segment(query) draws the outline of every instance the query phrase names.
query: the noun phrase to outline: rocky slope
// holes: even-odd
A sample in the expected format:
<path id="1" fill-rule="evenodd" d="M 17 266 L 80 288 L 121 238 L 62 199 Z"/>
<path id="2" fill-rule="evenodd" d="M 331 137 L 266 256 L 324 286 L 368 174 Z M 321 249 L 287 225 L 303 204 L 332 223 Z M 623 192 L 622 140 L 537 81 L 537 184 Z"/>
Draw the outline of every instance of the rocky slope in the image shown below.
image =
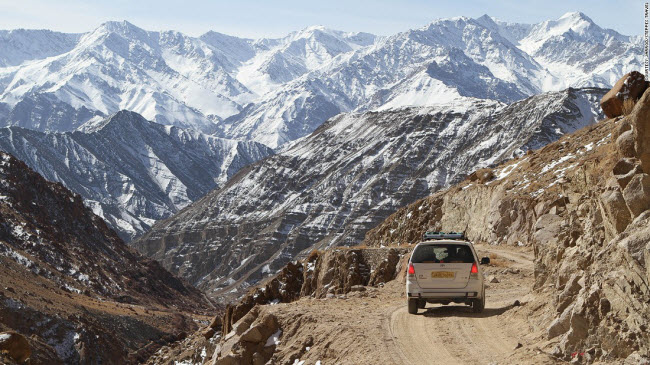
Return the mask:
<path id="1" fill-rule="evenodd" d="M 315 132 L 281 153 L 242 170 L 222 188 L 214 191 L 169 219 L 158 223 L 134 244 L 141 252 L 162 262 L 164 266 L 205 290 L 215 299 L 228 300 L 251 284 L 275 272 L 300 253 L 315 248 L 339 245 L 354 245 L 362 240 L 366 231 L 374 227 L 396 209 L 461 179 L 470 171 L 523 154 L 528 148 L 536 148 L 595 121 L 597 102 L 604 93 L 601 89 L 569 90 L 563 92 L 543 94 L 508 106 L 494 102 L 466 98 L 465 103 L 429 108 L 409 108 L 401 110 L 342 115 L 327 122 Z"/>
<path id="2" fill-rule="evenodd" d="M 436 20 L 424 27 L 385 37 L 361 33 L 349 33 L 318 27 L 309 27 L 278 39 L 243 39 L 213 32 L 194 38 L 175 31 L 150 32 L 127 22 L 108 22 L 83 35 L 67 35 L 45 31 L 12 31 L 0 34 L 0 52 L 7 60 L 0 60 L 0 125 L 20 125 L 32 128 L 64 131 L 71 130 L 88 120 L 88 111 L 108 115 L 122 109 L 132 110 L 155 122 L 191 128 L 233 139 L 251 139 L 275 148 L 309 134 L 328 119 L 342 112 L 443 104 L 464 97 L 473 97 L 510 102 L 543 92 L 586 86 L 609 87 L 626 72 L 641 66 L 643 46 L 640 37 L 628 37 L 600 27 L 582 13 L 569 13 L 559 19 L 532 25 L 503 23 L 486 16 L 475 19 L 464 17 Z M 23 102 L 43 111 L 33 115 L 17 109 L 8 120 L 6 115 Z M 53 106 L 67 114 L 63 117 L 49 114 Z"/>
<path id="3" fill-rule="evenodd" d="M 170 348 L 164 348 L 158 356 L 195 363 L 230 364 L 238 361 L 290 363 L 304 361 L 326 363 L 400 362 L 430 363 L 432 356 L 444 362 L 549 364 L 558 362 L 646 364 L 650 359 L 648 331 L 650 290 L 648 230 L 650 199 L 644 171 L 649 155 L 650 91 L 646 91 L 629 115 L 591 125 L 546 146 L 495 167 L 478 171 L 457 185 L 402 208 L 366 235 L 364 250 L 333 249 L 313 253 L 303 261 L 288 264 L 278 276 L 248 293 L 241 301 L 227 309 L 225 317 L 211 330 L 196 334 Z M 391 259 L 390 253 L 414 247 L 426 230 L 465 230 L 482 257 L 486 251 L 494 262 L 484 269 L 489 276 L 486 313 L 473 315 L 460 306 L 431 306 L 419 317 L 404 313 L 403 281 L 392 280 L 381 290 L 359 286 L 372 294 L 353 291 L 345 295 L 333 295 L 348 291 L 345 282 L 358 276 L 366 267 L 354 264 L 359 251 L 372 252 L 372 246 L 392 245 L 396 248 L 374 248 L 384 256 L 384 265 L 403 275 L 404 259 Z M 335 288 L 330 295 L 312 289 L 312 285 Z M 201 349 L 207 355 L 200 359 L 195 355 Z M 222 336 L 215 334 L 214 328 L 222 327 Z M 304 295 L 298 298 L 298 283 Z"/>
<path id="4" fill-rule="evenodd" d="M 528 154 L 495 169 L 483 180 L 476 175 L 455 187 L 419 201 L 397 212 L 367 234 L 364 244 L 377 246 L 392 243 L 415 243 L 426 229 L 465 230 L 470 238 L 493 244 L 532 245 L 535 253 L 535 273 L 534 292 L 537 309 L 532 314 L 536 326 L 544 329 L 544 345 L 553 356 L 566 361 L 576 357 L 587 360 L 647 362 L 650 352 L 647 327 L 650 317 L 647 304 L 650 298 L 647 262 L 649 252 L 647 227 L 650 201 L 646 180 L 648 134 L 647 127 L 650 117 L 650 93 L 646 91 L 630 115 L 604 121 L 561 139 L 532 154 Z"/>
<path id="5" fill-rule="evenodd" d="M 100 112 L 95 110 L 91 110 L 83 106 L 77 109 L 62 101 L 52 94 L 34 94 L 25 96 L 2 117 L 4 120 L 3 125 L 8 126 L 14 126 L 46 132 L 51 131 L 58 132 L 72 131 L 88 121 L 95 119 L 103 119 L 104 115 Z"/>
<path id="6" fill-rule="evenodd" d="M 196 328 L 192 313 L 203 313 L 214 308 L 203 294 L 188 284 L 172 275 L 156 262 L 143 257 L 126 245 L 103 221 L 84 205 L 80 196 L 72 193 L 60 184 L 49 182 L 10 155 L 0 152 L 0 321 L 0 331 L 14 330 L 27 337 L 33 351 L 32 364 L 123 363 L 138 362 L 161 345 L 179 338 Z"/>
<path id="7" fill-rule="evenodd" d="M 272 154 L 272 150 L 265 146 L 254 142 L 241 142 L 222 139 L 170 126 L 166 127 L 146 120 L 136 113 L 121 111 L 86 128 L 86 132 L 44 133 L 13 127 L 0 129 L 0 149 L 15 155 L 49 180 L 60 182 L 83 197 L 86 205 L 103 218 L 125 239 L 129 240 L 145 231 L 157 220 L 166 218 L 218 186 L 222 185 L 242 167 Z"/>
<path id="8" fill-rule="evenodd" d="M 270 360 L 277 364 L 282 356 L 297 356 L 294 354 L 275 355 L 277 343 L 267 342 L 268 338 L 274 337 L 278 342 L 282 331 L 287 332 L 286 317 L 279 320 L 274 315 L 268 316 L 266 308 L 282 303 L 293 303 L 302 299 L 312 299 L 329 300 L 352 297 L 373 299 L 378 298 L 379 288 L 404 273 L 405 264 L 410 250 L 406 248 L 337 248 L 324 251 L 313 251 L 308 258 L 290 263 L 276 276 L 248 292 L 244 298 L 236 304 L 227 307 L 223 317 L 218 317 L 208 326 L 183 340 L 163 349 L 147 361 L 151 364 L 172 364 L 185 361 L 190 364 L 211 363 L 219 358 L 226 363 L 232 361 L 243 363 L 264 363 Z M 294 335 L 303 325 L 302 331 L 309 332 L 310 325 L 299 320 L 293 323 Z M 310 346 L 322 340 L 312 333 Z M 305 348 L 294 349 L 304 355 Z M 289 334 L 283 334 L 284 341 L 289 338 Z M 291 341 L 300 341 L 296 335 Z"/>

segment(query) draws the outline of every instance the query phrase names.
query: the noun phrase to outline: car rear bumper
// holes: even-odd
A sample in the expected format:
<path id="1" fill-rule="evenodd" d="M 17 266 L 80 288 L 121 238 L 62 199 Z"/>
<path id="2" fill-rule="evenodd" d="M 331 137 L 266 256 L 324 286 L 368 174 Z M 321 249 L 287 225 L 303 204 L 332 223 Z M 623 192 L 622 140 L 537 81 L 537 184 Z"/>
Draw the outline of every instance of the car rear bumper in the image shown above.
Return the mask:
<path id="1" fill-rule="evenodd" d="M 408 298 L 438 299 L 453 299 L 468 298 L 466 299 L 474 298 L 478 298 L 480 293 L 478 291 L 460 292 L 437 292 L 421 291 L 419 292 L 411 293 L 407 293 Z"/>
<path id="2" fill-rule="evenodd" d="M 406 287 L 406 294 L 408 298 L 439 299 L 466 299 L 481 298 L 483 290 L 482 282 L 478 280 L 471 280 L 464 288 L 444 288 L 426 289 L 422 288 L 414 281 L 408 280 Z"/>

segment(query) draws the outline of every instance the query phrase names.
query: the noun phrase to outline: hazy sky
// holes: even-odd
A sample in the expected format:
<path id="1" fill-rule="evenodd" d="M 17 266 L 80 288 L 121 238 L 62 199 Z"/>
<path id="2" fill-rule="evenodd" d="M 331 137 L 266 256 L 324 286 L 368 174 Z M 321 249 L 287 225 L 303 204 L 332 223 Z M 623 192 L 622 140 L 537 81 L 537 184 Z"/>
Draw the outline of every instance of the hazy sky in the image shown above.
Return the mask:
<path id="1" fill-rule="evenodd" d="M 348 31 L 364 31 L 381 35 L 387 35 L 424 25 L 438 18 L 461 16 L 477 17 L 487 13 L 504 21 L 533 23 L 549 19 L 556 19 L 568 11 L 582 11 L 601 26 L 614 29 L 626 35 L 641 35 L 643 31 L 643 11 L 644 1 L 636 0 L 581 1 L 563 0 L 530 1 L 512 0 L 464 0 L 442 1 L 402 0 L 322 0 L 318 1 L 296 0 L 187 0 L 181 1 L 159 0 L 0 0 L 0 29 L 28 28 L 49 29 L 68 32 L 83 32 L 91 30 L 106 20 L 126 20 L 148 30 L 177 30 L 192 35 L 198 35 L 211 30 L 238 36 L 255 37 L 281 36 L 291 31 L 314 25 L 322 25 L 330 28 Z"/>

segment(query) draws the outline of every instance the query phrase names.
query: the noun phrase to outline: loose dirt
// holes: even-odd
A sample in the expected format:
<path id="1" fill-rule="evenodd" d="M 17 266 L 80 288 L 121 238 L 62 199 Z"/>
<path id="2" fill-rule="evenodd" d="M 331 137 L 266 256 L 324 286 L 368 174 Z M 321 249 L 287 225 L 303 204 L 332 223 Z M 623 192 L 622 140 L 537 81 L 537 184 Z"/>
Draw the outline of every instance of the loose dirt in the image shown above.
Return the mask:
<path id="1" fill-rule="evenodd" d="M 484 266 L 484 274 L 497 276 L 499 283 L 488 283 L 486 308 L 483 313 L 475 314 L 465 305 L 428 305 L 416 315 L 407 314 L 403 275 L 383 287 L 327 299 L 314 299 L 304 298 L 296 302 L 264 307 L 279 318 L 284 332 L 273 359 L 278 364 L 304 361 L 303 365 L 312 364 L 383 364 L 508 364 L 514 363 L 543 364 L 556 363 L 544 346 L 543 331 L 537 330 L 531 315 L 535 308 L 529 308 L 533 281 L 533 255 L 530 248 L 476 245 L 479 256 L 492 256 L 496 265 Z"/>

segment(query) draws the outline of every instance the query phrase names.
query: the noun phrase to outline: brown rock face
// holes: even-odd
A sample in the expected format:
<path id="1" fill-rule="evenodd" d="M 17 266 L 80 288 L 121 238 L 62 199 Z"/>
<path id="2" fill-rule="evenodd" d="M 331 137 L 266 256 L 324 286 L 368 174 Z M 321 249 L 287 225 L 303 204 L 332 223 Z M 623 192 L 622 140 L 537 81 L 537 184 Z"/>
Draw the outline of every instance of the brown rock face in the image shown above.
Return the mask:
<path id="1" fill-rule="evenodd" d="M 328 295 L 344 295 L 354 290 L 360 291 L 359 286 L 377 286 L 396 278 L 404 265 L 402 258 L 411 250 L 407 248 L 370 248 L 368 249 L 338 249 L 323 251 L 314 251 L 305 261 L 287 264 L 279 274 L 263 286 L 251 291 L 236 304 L 227 306 L 223 319 L 222 335 L 225 336 L 233 330 L 236 322 L 246 323 L 245 319 L 257 305 L 273 303 L 287 303 L 297 300 L 301 297 L 324 298 Z"/>
<path id="2" fill-rule="evenodd" d="M 623 191 L 623 196 L 631 213 L 635 217 L 639 215 L 650 207 L 650 175 L 646 174 L 636 174 L 627 185 Z"/>
<path id="3" fill-rule="evenodd" d="M 632 71 L 622 77 L 606 95 L 601 99 L 601 106 L 607 117 L 614 118 L 623 114 L 623 102 L 628 99 L 638 99 L 647 88 L 647 84 L 645 80 L 644 75 L 636 71 Z"/>
<path id="4" fill-rule="evenodd" d="M 0 332 L 0 352 L 6 353 L 14 360 L 19 363 L 25 363 L 29 359 L 31 354 L 31 350 L 27 339 L 23 336 L 15 332 L 12 331 L 8 332 Z"/>
<path id="5" fill-rule="evenodd" d="M 274 353 L 276 341 L 282 333 L 277 319 L 273 314 L 260 311 L 259 307 L 255 307 L 236 323 L 233 329 L 233 333 L 228 335 L 219 350 L 214 353 L 211 363 L 215 365 L 238 364 L 266 364 Z"/>
<path id="6" fill-rule="evenodd" d="M 487 168 L 483 168 L 476 171 L 469 175 L 468 178 L 471 181 L 477 181 L 482 184 L 484 184 L 489 181 L 495 178 L 494 173 L 492 169 Z"/>
<path id="7" fill-rule="evenodd" d="M 602 210 L 606 217 L 606 229 L 611 230 L 612 235 L 614 235 L 624 231 L 627 226 L 631 221 L 631 216 L 620 190 L 616 189 L 617 190 L 608 190 L 601 194 L 600 201 L 602 205 Z"/>
<path id="8" fill-rule="evenodd" d="M 641 167 L 636 159 L 630 158 L 625 158 L 620 160 L 614 167 L 613 172 L 615 178 L 620 188 L 624 189 L 636 173 L 637 174 L 642 173 Z"/>
<path id="9" fill-rule="evenodd" d="M 59 184 L 49 182 L 12 156 L 0 152 L 0 252 L 0 288 L 10 288 L 0 291 L 0 331 L 12 330 L 25 336 L 31 349 L 30 362 L 34 364 L 101 363 L 122 364 L 142 362 L 163 345 L 183 338 L 183 333 L 196 330 L 197 326 L 187 313 L 207 312 L 215 309 L 201 292 L 171 274 L 155 261 L 143 257 L 124 243 L 101 219 L 84 206 L 82 199 Z"/>
<path id="10" fill-rule="evenodd" d="M 636 156 L 634 132 L 631 130 L 622 133 L 616 140 L 617 148 L 619 155 L 623 157 L 627 157 L 627 158 Z"/>
<path id="11" fill-rule="evenodd" d="M 650 171 L 650 93 L 644 93 L 640 100 L 637 103 L 632 113 L 629 117 L 634 133 L 635 139 L 635 147 L 636 155 L 641 162 L 642 168 L 646 171 Z"/>

